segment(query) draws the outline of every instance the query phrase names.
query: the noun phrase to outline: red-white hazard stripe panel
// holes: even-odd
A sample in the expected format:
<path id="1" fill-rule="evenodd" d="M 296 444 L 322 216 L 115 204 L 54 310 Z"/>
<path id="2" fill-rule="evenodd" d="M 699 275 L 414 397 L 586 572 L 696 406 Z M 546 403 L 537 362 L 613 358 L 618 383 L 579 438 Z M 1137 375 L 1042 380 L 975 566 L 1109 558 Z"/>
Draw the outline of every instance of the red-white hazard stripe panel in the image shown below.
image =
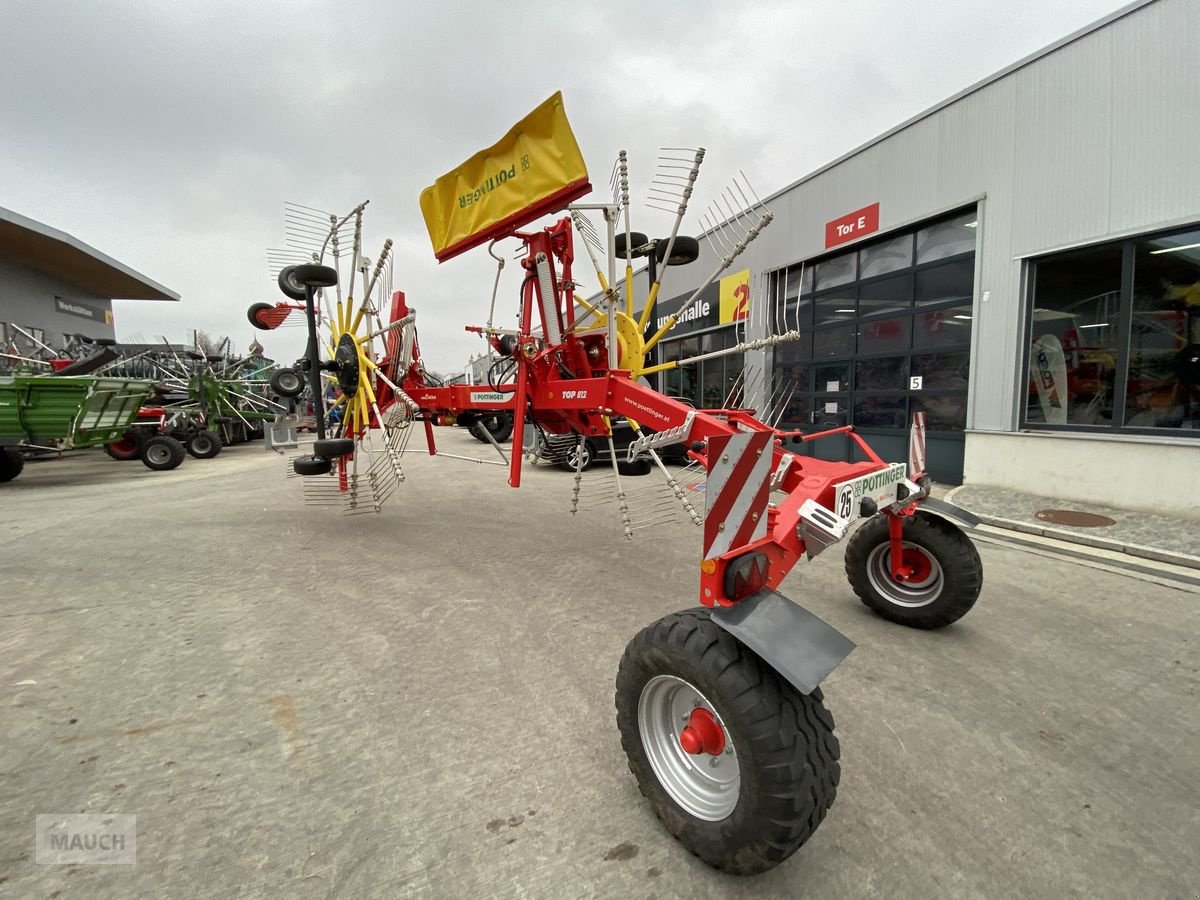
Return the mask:
<path id="1" fill-rule="evenodd" d="M 910 431 L 909 446 L 909 477 L 912 478 L 925 473 L 926 469 L 926 413 L 922 411 L 913 413 L 913 424 Z"/>
<path id="2" fill-rule="evenodd" d="M 751 432 L 713 437 L 708 440 L 707 457 L 710 466 L 705 487 L 706 513 L 704 524 L 704 559 L 713 558 L 765 536 L 772 459 L 771 448 L 772 435 L 768 432 Z"/>

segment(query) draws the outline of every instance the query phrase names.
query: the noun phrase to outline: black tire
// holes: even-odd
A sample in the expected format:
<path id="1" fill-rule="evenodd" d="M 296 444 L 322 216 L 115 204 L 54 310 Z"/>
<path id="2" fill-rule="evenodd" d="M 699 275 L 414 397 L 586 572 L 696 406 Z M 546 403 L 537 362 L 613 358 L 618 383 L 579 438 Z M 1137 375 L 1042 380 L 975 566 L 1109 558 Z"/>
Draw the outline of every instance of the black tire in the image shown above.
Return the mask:
<path id="1" fill-rule="evenodd" d="M 278 276 L 278 284 L 282 293 L 290 299 L 301 302 L 306 301 L 307 297 L 303 284 L 295 278 L 296 266 L 289 266 L 281 270 Z"/>
<path id="2" fill-rule="evenodd" d="M 618 474 L 623 476 L 638 477 L 649 475 L 653 470 L 653 465 L 651 461 L 648 457 L 640 457 L 632 461 L 625 459 L 619 459 L 617 463 Z"/>
<path id="3" fill-rule="evenodd" d="M 700 247 L 698 239 L 683 235 L 677 235 L 671 249 L 671 260 L 668 265 L 676 266 L 689 264 L 697 260 L 700 255 Z M 668 241 L 662 240 L 657 243 L 655 250 L 656 258 L 661 265 L 664 261 Z"/>
<path id="4" fill-rule="evenodd" d="M 505 443 L 511 438 L 514 428 L 514 420 L 511 415 L 504 413 L 493 414 L 485 413 L 477 415 L 475 421 L 468 426 L 470 434 L 483 443 L 490 443 L 482 432 L 482 429 L 486 428 L 496 443 Z"/>
<path id="5" fill-rule="evenodd" d="M 585 439 L 583 446 L 583 460 L 581 470 L 585 471 L 591 468 L 595 464 L 597 457 L 597 449 L 594 443 L 589 439 Z M 560 468 L 572 472 L 576 471 L 576 464 L 575 455 L 579 444 L 576 444 L 571 447 L 565 460 L 559 464 Z"/>
<path id="6" fill-rule="evenodd" d="M 639 787 L 668 831 L 695 855 L 714 868 L 736 875 L 757 875 L 783 862 L 814 833 L 834 801 L 840 776 L 839 745 L 819 688 L 804 696 L 758 656 L 711 621 L 710 610 L 698 608 L 669 615 L 643 630 L 628 644 L 618 670 L 615 701 L 622 744 Z M 725 794 L 731 809 L 701 818 L 689 811 L 661 781 L 647 749 L 662 739 L 666 729 L 650 730 L 657 721 L 671 721 L 671 728 L 684 730 L 673 714 L 663 720 L 653 714 L 653 687 L 677 678 L 707 701 L 707 709 L 715 713 L 730 744 L 707 760 L 716 778 L 720 763 L 736 766 L 737 794 Z M 639 712 L 646 694 L 648 733 L 643 735 Z M 679 735 L 672 729 L 665 739 L 673 748 Z M 710 770 L 697 765 L 700 774 Z"/>
<path id="7" fill-rule="evenodd" d="M 185 445 L 187 453 L 198 459 L 210 459 L 218 455 L 221 451 L 223 444 L 221 437 L 214 431 L 203 430 L 189 436 Z"/>
<path id="8" fill-rule="evenodd" d="M 118 441 L 104 445 L 105 453 L 115 460 L 122 461 L 133 461 L 141 458 L 144 441 L 144 435 L 137 431 L 129 431 Z"/>
<path id="9" fill-rule="evenodd" d="M 309 455 L 300 457 L 293 461 L 293 469 L 296 474 L 304 476 L 324 475 L 329 473 L 332 469 L 332 461 L 327 458 Z"/>
<path id="10" fill-rule="evenodd" d="M 639 254 L 634 252 L 650 242 L 646 234 L 637 231 L 629 233 L 629 248 L 631 256 L 635 258 L 649 255 L 645 252 Z M 614 235 L 614 257 L 620 261 L 626 257 L 626 236 L 623 230 Z"/>
<path id="11" fill-rule="evenodd" d="M 338 274 L 335 268 L 318 264 L 309 263 L 292 267 L 291 281 L 302 286 L 308 286 L 315 289 L 335 286 L 338 282 Z"/>
<path id="12" fill-rule="evenodd" d="M 852 588 L 863 603 L 885 619 L 914 628 L 935 629 L 954 623 L 970 610 L 978 598 L 982 585 L 982 563 L 976 548 L 960 528 L 945 519 L 920 511 L 903 520 L 906 551 L 913 550 L 919 583 L 912 585 L 899 584 L 890 578 L 889 528 L 886 514 L 876 516 L 859 528 L 846 545 L 845 570 Z"/>
<path id="13" fill-rule="evenodd" d="M 343 438 L 316 440 L 313 446 L 313 453 L 314 457 L 333 458 L 349 454 L 354 452 L 355 443 L 353 439 Z"/>
<path id="14" fill-rule="evenodd" d="M 280 396 L 290 398 L 298 397 L 303 391 L 305 386 L 303 376 L 293 368 L 281 368 L 274 371 L 270 377 L 270 386 L 273 391 Z"/>
<path id="15" fill-rule="evenodd" d="M 24 457 L 19 451 L 7 448 L 0 448 L 0 483 L 12 481 L 22 472 L 24 465 Z"/>
<path id="16" fill-rule="evenodd" d="M 141 459 L 144 465 L 155 471 L 164 471 L 171 470 L 179 466 L 187 455 L 184 445 L 179 441 L 167 435 L 156 435 L 143 442 Z"/>

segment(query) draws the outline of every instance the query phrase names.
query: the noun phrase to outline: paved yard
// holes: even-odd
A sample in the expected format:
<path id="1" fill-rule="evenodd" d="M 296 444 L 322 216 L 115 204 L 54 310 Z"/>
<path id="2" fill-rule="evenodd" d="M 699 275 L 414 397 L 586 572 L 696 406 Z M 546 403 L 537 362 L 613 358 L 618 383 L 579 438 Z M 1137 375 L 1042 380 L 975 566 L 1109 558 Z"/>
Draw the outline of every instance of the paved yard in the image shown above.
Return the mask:
<path id="1" fill-rule="evenodd" d="M 981 545 L 987 585 L 974 613 L 942 633 L 916 633 L 878 620 L 856 601 L 842 574 L 840 547 L 797 569 L 783 590 L 855 639 L 859 647 L 826 684 L 844 754 L 839 798 L 815 838 L 787 863 L 757 880 L 724 877 L 691 858 L 657 825 L 626 767 L 613 720 L 613 677 L 624 644 L 644 623 L 694 602 L 700 533 L 681 523 L 621 541 L 616 516 L 567 514 L 572 476 L 552 469 L 531 472 L 519 493 L 506 487 L 500 468 L 409 456 L 407 481 L 382 515 L 346 518 L 329 509 L 305 509 L 278 456 L 245 445 L 165 474 L 93 454 L 28 466 L 22 478 L 0 489 L 0 895 L 23 897 L 437 896 L 858 898 L 1027 897 L 1195 898 L 1200 892 L 1200 596 L 1000 545 Z M 133 866 L 38 866 L 33 862 L 35 814 L 87 811 L 137 815 L 137 863 Z M 456 429 L 438 431 L 452 452 L 480 454 L 487 450 Z"/>

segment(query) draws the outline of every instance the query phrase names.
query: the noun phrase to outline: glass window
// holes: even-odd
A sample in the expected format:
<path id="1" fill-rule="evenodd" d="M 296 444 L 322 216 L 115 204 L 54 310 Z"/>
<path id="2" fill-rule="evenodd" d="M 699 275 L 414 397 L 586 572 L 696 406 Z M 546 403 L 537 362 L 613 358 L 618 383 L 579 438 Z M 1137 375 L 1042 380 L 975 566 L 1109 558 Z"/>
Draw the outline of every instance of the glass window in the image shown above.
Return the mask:
<path id="1" fill-rule="evenodd" d="M 856 277 L 856 265 L 857 253 L 851 251 L 818 263 L 816 267 L 816 288 L 821 290 L 853 282 Z"/>
<path id="2" fill-rule="evenodd" d="M 783 311 L 784 321 L 782 325 L 782 331 L 811 329 L 813 313 L 813 298 L 807 295 L 791 301 L 786 305 Z M 771 327 L 775 328 L 775 322 Z"/>
<path id="3" fill-rule="evenodd" d="M 916 271 L 915 300 L 918 306 L 955 301 L 967 304 L 972 302 L 974 274 L 974 257 Z"/>
<path id="4" fill-rule="evenodd" d="M 902 396 L 858 396 L 854 404 L 853 424 L 858 428 L 872 428 L 905 429 L 907 425 L 907 397 Z"/>
<path id="5" fill-rule="evenodd" d="M 931 431 L 960 431 L 965 428 L 966 416 L 966 393 L 960 393 L 941 395 L 932 395 L 921 393 L 912 393 L 914 411 L 924 411 L 926 415 L 926 428 Z"/>
<path id="6" fill-rule="evenodd" d="M 850 390 L 850 378 L 851 364 L 847 362 L 830 365 L 823 365 L 816 367 L 816 390 L 830 392 L 841 392 Z"/>
<path id="7" fill-rule="evenodd" d="M 1035 272 L 1027 411 L 1027 421 L 1054 424 L 1105 425 L 1112 424 L 1122 263 L 1122 248 L 1118 245 L 1071 252 L 1037 262 Z"/>
<path id="8" fill-rule="evenodd" d="M 911 366 L 911 377 L 921 377 L 922 383 L 920 390 L 964 390 L 968 387 L 969 369 L 969 352 L 961 351 L 953 353 L 913 355 Z"/>
<path id="9" fill-rule="evenodd" d="M 847 398 L 843 396 L 831 396 L 818 394 L 814 397 L 812 423 L 820 428 L 839 427 L 849 423 L 848 415 L 849 409 Z"/>
<path id="10" fill-rule="evenodd" d="M 1134 271 L 1124 424 L 1131 427 L 1200 429 L 1200 230 L 1137 242 L 1134 252 Z"/>
<path id="11" fill-rule="evenodd" d="M 814 358 L 823 358 L 849 356 L 854 352 L 855 327 L 851 325 L 840 327 L 817 330 L 813 332 L 814 352 Z"/>
<path id="12" fill-rule="evenodd" d="M 975 209 L 951 219 L 918 230 L 916 240 L 917 264 L 926 263 L 974 251 L 977 231 L 977 217 Z"/>
<path id="13" fill-rule="evenodd" d="M 787 298 L 793 298 L 800 294 L 813 292 L 813 266 L 802 264 L 789 267 L 787 271 Z"/>
<path id="14" fill-rule="evenodd" d="M 910 331 L 913 317 L 907 316 L 864 322 L 858 326 L 858 348 L 860 353 L 865 354 L 908 349 L 910 345 Z"/>
<path id="15" fill-rule="evenodd" d="M 830 294 L 816 296 L 815 301 L 815 324 L 819 325 L 845 322 L 853 319 L 856 314 L 856 302 L 853 289 L 846 291 L 836 291 Z"/>
<path id="16" fill-rule="evenodd" d="M 807 360 L 812 358 L 812 331 L 805 329 L 797 340 L 789 341 L 777 345 L 774 352 L 775 356 L 775 366 L 787 365 L 798 360 Z"/>
<path id="17" fill-rule="evenodd" d="M 908 386 L 909 361 L 907 356 L 898 356 L 856 361 L 855 369 L 855 391 L 879 391 L 906 390 Z"/>
<path id="18" fill-rule="evenodd" d="M 723 406 L 725 397 L 723 358 L 717 358 L 704 361 L 701 367 L 702 383 L 702 401 L 701 405 L 705 408 L 719 408 Z M 713 338 L 709 337 L 710 343 Z"/>
<path id="19" fill-rule="evenodd" d="M 779 427 L 783 429 L 794 428 L 809 424 L 813 410 L 813 401 L 811 395 L 799 389 L 789 399 L 782 415 Z"/>
<path id="20" fill-rule="evenodd" d="M 744 366 L 744 357 L 739 354 L 733 354 L 724 359 L 724 374 L 723 403 L 733 395 L 736 400 L 736 393 L 744 390 L 742 383 L 742 377 Z M 719 359 L 713 362 L 720 362 Z"/>
<path id="21" fill-rule="evenodd" d="M 865 316 L 906 311 L 911 307 L 913 296 L 913 281 L 910 272 L 901 275 L 885 278 L 859 285 L 859 315 Z"/>
<path id="22" fill-rule="evenodd" d="M 664 392 L 669 396 L 680 396 L 682 388 L 682 372 L 678 369 L 672 369 L 664 372 Z"/>
<path id="23" fill-rule="evenodd" d="M 971 333 L 972 317 L 972 309 L 969 305 L 918 312 L 914 320 L 913 346 L 917 348 L 934 348 L 939 347 L 969 345 Z"/>
<path id="24" fill-rule="evenodd" d="M 810 378 L 811 368 L 807 363 L 794 363 L 777 367 L 778 377 L 790 385 L 795 385 L 797 393 L 804 393 L 810 391 Z"/>
<path id="25" fill-rule="evenodd" d="M 859 278 L 865 279 L 908 268 L 912 266 L 913 236 L 909 233 L 859 250 Z"/>
<path id="26" fill-rule="evenodd" d="M 699 389 L 700 367 L 698 363 L 680 367 L 680 388 L 679 395 L 688 399 L 697 404 L 700 402 Z M 697 355 L 699 351 L 699 339 L 694 337 L 674 342 L 678 348 L 677 354 L 666 358 L 686 359 Z"/>

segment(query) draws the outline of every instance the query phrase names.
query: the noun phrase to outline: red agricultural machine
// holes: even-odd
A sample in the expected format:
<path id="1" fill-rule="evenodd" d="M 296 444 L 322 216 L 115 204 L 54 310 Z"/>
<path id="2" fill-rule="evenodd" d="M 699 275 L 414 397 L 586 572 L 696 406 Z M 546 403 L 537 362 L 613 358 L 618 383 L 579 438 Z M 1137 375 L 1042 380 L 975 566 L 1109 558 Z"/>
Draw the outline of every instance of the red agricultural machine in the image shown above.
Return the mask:
<path id="1" fill-rule="evenodd" d="M 792 567 L 848 536 L 845 570 L 860 600 L 884 618 L 916 628 L 940 628 L 964 616 L 979 596 L 983 575 L 977 551 L 953 519 L 973 524 L 970 515 L 929 497 L 922 422 L 914 424 L 909 463 L 886 463 L 848 426 L 810 435 L 783 430 L 763 421 L 750 408 L 698 409 L 651 389 L 640 377 L 689 361 L 649 364 L 648 352 L 690 306 L 686 302 L 655 336 L 643 338 L 660 284 L 655 282 L 639 313 L 633 295 L 632 252 L 646 240 L 630 229 L 627 162 L 623 150 L 615 170 L 613 203 L 577 204 L 590 189 L 585 176 L 569 178 L 577 151 L 556 94 L 498 144 L 442 178 L 421 199 L 439 259 L 490 241 L 512 239 L 523 245 L 517 328 L 479 327 L 494 350 L 515 365 L 515 382 L 490 393 L 489 402 L 513 412 L 518 435 L 527 423 L 565 442 L 609 441 L 616 496 L 628 537 L 632 535 L 621 470 L 639 464 L 658 472 L 682 509 L 702 528 L 698 605 L 654 622 L 632 639 L 621 661 L 616 682 L 617 722 L 630 768 L 661 821 L 688 849 L 716 868 L 741 875 L 763 872 L 792 855 L 818 827 L 833 802 L 840 776 L 839 745 L 819 684 L 854 647 L 849 639 L 777 591 Z M 310 351 L 296 365 L 294 382 L 308 381 L 318 405 L 318 436 L 310 451 L 294 461 L 295 472 L 331 484 L 351 508 L 377 508 L 402 476 L 400 462 L 414 424 L 422 423 L 428 453 L 438 455 L 432 423 L 440 416 L 480 405 L 480 388 L 430 386 L 423 374 L 413 311 L 398 291 L 385 303 L 375 299 L 382 257 L 369 281 L 360 255 L 362 206 L 329 224 L 331 236 L 353 218 L 354 254 L 364 289 L 359 302 L 341 291 L 345 279 L 317 253 L 315 262 L 286 268 L 279 276 L 282 289 L 307 318 Z M 553 133 L 556 178 L 519 196 L 519 215 L 501 203 L 482 221 L 457 221 L 454 214 L 502 195 L 493 172 L 513 174 L 540 164 L 533 135 Z M 721 274 L 772 219 L 760 202 L 755 199 L 709 234 L 722 262 L 701 289 Z M 659 455 L 659 448 L 682 442 L 705 475 L 702 515 Z M 663 254 L 669 258 L 704 152 L 667 155 L 676 179 L 675 227 Z M 786 448 L 844 433 L 861 450 L 862 462 L 828 462 Z M 594 305 L 575 295 L 576 238 L 585 244 L 604 298 Z M 337 384 L 341 422 L 328 434 L 320 411 L 324 378 Z M 621 459 L 611 445 L 611 420 L 624 416 L 639 433 Z M 741 343 L 725 352 L 740 353 L 790 339 L 787 332 Z M 569 205 L 570 214 L 541 229 L 519 229 Z M 467 187 L 492 183 L 481 199 L 459 207 Z M 522 455 L 512 452 L 508 484 L 521 485 Z M 622 247 L 626 272 L 623 288 L 614 276 Z M 329 323 L 328 342 L 318 336 L 318 320 Z"/>

